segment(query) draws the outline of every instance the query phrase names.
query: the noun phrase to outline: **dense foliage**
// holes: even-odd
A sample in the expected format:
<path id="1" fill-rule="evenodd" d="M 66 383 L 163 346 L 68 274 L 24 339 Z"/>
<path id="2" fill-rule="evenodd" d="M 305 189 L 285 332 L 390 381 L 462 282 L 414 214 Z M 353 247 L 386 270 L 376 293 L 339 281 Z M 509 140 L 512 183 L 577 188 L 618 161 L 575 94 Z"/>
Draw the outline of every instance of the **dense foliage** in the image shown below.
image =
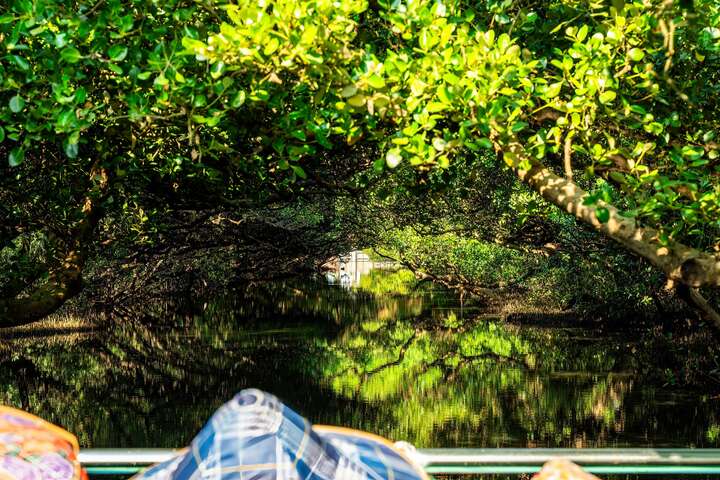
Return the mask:
<path id="1" fill-rule="evenodd" d="M 168 218 L 185 211 L 239 212 L 246 207 L 305 199 L 330 203 L 334 195 L 367 196 L 402 207 L 403 198 L 438 200 L 448 189 L 460 189 L 479 201 L 474 213 L 497 239 L 514 247 L 527 241 L 522 227 L 547 224 L 551 203 L 640 256 L 685 289 L 720 285 L 720 197 L 718 131 L 720 7 L 715 0 L 683 2 L 647 1 L 453 2 L 418 0 L 391 2 L 292 0 L 268 2 L 113 0 L 11 0 L 0 7 L 0 42 L 5 52 L 0 67 L 0 147 L 7 160 L 0 167 L 0 238 L 4 257 L 16 267 L 1 286 L 0 314 L 17 323 L 43 317 L 79 291 L 84 264 L 100 244 L 135 249 L 161 239 Z M 692 297 L 720 321 L 696 290 Z M 326 212 L 325 228 L 333 228 L 334 212 Z"/>
<path id="2" fill-rule="evenodd" d="M 410 2 L 368 12 L 363 2 L 343 2 L 343 9 L 329 3 L 288 2 L 273 6 L 270 12 L 263 3 L 228 8 L 230 21 L 203 42 L 186 39 L 184 44 L 200 59 L 229 70 L 226 78 L 239 71 L 252 100 L 282 114 L 277 123 L 284 134 L 267 136 L 279 168 L 289 168 L 301 176 L 302 159 L 329 145 L 328 136 L 341 135 L 351 144 L 361 138 L 379 143 L 387 165 L 392 168 L 404 160 L 419 168 L 446 167 L 454 157 L 494 147 L 509 166 L 531 174 L 536 162 L 563 153 L 566 179 L 572 181 L 574 169 L 583 169 L 593 194 L 578 194 L 583 205 L 595 205 L 590 220 L 607 224 L 616 213 L 600 201 L 617 201 L 624 213 L 658 228 L 655 246 L 669 245 L 670 240 L 686 240 L 702 248 L 714 248 L 718 238 L 717 146 L 714 142 L 718 85 L 714 69 L 720 48 L 719 13 L 715 2 L 694 5 L 704 16 L 676 4 L 631 3 L 613 7 L 563 3 L 511 11 L 513 20 L 500 27 L 497 15 L 461 5 L 446 5 L 440 2 Z M 360 26 L 353 16 L 361 12 L 379 17 L 387 44 L 357 45 L 355 34 Z M 546 183 L 538 188 L 561 190 L 559 196 L 572 194 Z M 573 207 L 566 197 L 555 201 L 568 209 Z M 714 273 L 696 283 L 715 283 Z M 689 103 L 697 108 L 678 108 Z M 550 122 L 539 119 L 547 113 Z"/>

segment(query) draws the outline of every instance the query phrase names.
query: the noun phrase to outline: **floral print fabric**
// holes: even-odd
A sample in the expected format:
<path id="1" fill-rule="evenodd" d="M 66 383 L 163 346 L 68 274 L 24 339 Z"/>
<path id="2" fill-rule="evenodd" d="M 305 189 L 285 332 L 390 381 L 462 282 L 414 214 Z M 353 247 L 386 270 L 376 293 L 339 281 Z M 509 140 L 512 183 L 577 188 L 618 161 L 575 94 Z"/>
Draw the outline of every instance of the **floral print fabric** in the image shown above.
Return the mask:
<path id="1" fill-rule="evenodd" d="M 87 476 L 80 466 L 78 459 L 79 446 L 75 437 L 62 429 L 26 412 L 7 407 L 0 407 L 0 480 L 87 480 Z"/>

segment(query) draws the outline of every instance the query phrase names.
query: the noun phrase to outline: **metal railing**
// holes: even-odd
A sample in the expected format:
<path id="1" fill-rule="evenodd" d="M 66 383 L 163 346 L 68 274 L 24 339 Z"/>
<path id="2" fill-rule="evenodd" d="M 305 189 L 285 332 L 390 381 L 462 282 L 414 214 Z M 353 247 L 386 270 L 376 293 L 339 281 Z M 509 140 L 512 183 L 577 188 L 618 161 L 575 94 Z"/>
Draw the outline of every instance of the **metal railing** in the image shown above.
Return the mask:
<path id="1" fill-rule="evenodd" d="M 520 474 L 537 472 L 546 461 L 559 457 L 567 459 L 579 465 L 588 472 L 599 474 L 661 475 L 665 474 L 686 475 L 717 475 L 720 479 L 720 449 L 609 448 L 591 449 L 509 449 L 418 449 L 413 456 L 415 461 L 425 469 L 428 474 L 447 474 L 460 475 L 483 474 Z M 178 454 L 181 450 L 163 449 L 88 449 L 80 451 L 80 461 L 91 476 L 111 475 L 133 475 L 149 465 L 167 460 Z"/>

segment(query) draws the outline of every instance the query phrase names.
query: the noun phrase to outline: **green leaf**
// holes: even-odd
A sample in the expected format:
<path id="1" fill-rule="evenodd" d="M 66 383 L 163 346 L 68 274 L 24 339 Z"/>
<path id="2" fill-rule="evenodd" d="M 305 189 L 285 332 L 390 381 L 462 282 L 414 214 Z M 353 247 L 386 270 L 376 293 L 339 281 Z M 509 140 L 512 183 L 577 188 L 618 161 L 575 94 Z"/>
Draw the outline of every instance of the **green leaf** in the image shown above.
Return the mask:
<path id="1" fill-rule="evenodd" d="M 112 63 L 108 63 L 107 65 L 110 70 L 119 75 L 121 75 L 124 73 L 123 69 L 119 65 Z"/>
<path id="2" fill-rule="evenodd" d="M 609 90 L 604 92 L 599 96 L 600 103 L 607 104 L 612 102 L 616 97 L 616 92 Z"/>
<path id="3" fill-rule="evenodd" d="M 66 62 L 72 64 L 79 62 L 82 58 L 80 51 L 74 47 L 67 47 L 62 49 L 60 53 L 61 58 Z"/>
<path id="4" fill-rule="evenodd" d="M 20 56 L 16 55 L 14 55 L 11 57 L 14 63 L 21 69 L 25 71 L 26 71 L 30 69 L 30 65 L 28 61 L 24 58 Z"/>
<path id="5" fill-rule="evenodd" d="M 429 47 L 431 42 L 430 38 L 431 34 L 426 29 L 421 31 L 418 42 L 421 49 L 426 51 Z"/>
<path id="6" fill-rule="evenodd" d="M 56 122 L 57 126 L 61 129 L 65 129 L 72 125 L 76 122 L 77 118 L 75 110 L 71 108 L 64 110 L 57 116 Z"/>
<path id="7" fill-rule="evenodd" d="M 503 13 L 498 13 L 500 14 L 497 14 L 493 17 L 496 22 L 501 25 L 505 25 L 507 24 L 511 21 L 509 16 Z"/>
<path id="8" fill-rule="evenodd" d="M 528 125 L 528 123 L 524 122 L 516 122 L 511 128 L 511 132 L 515 133 L 519 132 L 525 129 Z"/>
<path id="9" fill-rule="evenodd" d="M 342 89 L 340 93 L 341 97 L 346 98 L 352 97 L 356 94 L 358 90 L 356 86 L 354 85 L 347 85 Z"/>
<path id="10" fill-rule="evenodd" d="M 16 167 L 23 163 L 24 157 L 24 151 L 21 147 L 17 147 L 12 149 L 8 157 L 8 162 L 11 167 Z"/>
<path id="11" fill-rule="evenodd" d="M 554 33 L 558 32 L 567 22 L 561 22 L 553 28 L 550 32 L 551 34 Z"/>
<path id="12" fill-rule="evenodd" d="M 198 108 L 199 108 L 203 107 L 207 105 L 207 97 L 204 95 L 198 95 L 194 97 L 193 102 L 193 107 Z"/>
<path id="13" fill-rule="evenodd" d="M 156 77 L 154 81 L 154 85 L 157 86 L 162 87 L 168 85 L 168 81 L 164 74 L 161 74 Z"/>
<path id="14" fill-rule="evenodd" d="M 0 143 L 2 143 L 4 141 L 5 137 L 5 132 L 3 128 L 1 126 L 0 128 Z"/>
<path id="15" fill-rule="evenodd" d="M 587 24 L 584 24 L 579 30 L 576 36 L 576 40 L 579 42 L 583 42 L 587 36 L 589 31 Z"/>
<path id="16" fill-rule="evenodd" d="M 85 88 L 84 87 L 80 87 L 76 90 L 75 95 L 75 102 L 79 104 L 84 103 L 87 97 L 87 93 Z"/>
<path id="17" fill-rule="evenodd" d="M 637 62 L 641 60 L 645 57 L 645 55 L 644 51 L 638 48 L 632 48 L 628 53 L 628 55 L 632 60 Z"/>
<path id="18" fill-rule="evenodd" d="M 376 74 L 374 74 L 367 79 L 368 84 L 375 89 L 380 89 L 384 87 L 385 87 L 385 81 L 383 78 Z"/>
<path id="19" fill-rule="evenodd" d="M 126 58 L 128 52 L 128 48 L 121 45 L 115 45 L 108 50 L 108 55 L 110 59 L 116 62 L 120 62 Z"/>
<path id="20" fill-rule="evenodd" d="M 211 77 L 216 80 L 224 73 L 225 69 L 225 63 L 223 62 L 217 62 L 212 65 L 211 70 Z"/>
<path id="21" fill-rule="evenodd" d="M 252 91 L 250 96 L 251 100 L 256 101 L 267 101 L 270 97 L 270 92 L 264 89 L 258 89 L 253 91 Z"/>
<path id="22" fill-rule="evenodd" d="M 388 167 L 392 169 L 397 167 L 401 163 L 402 159 L 401 152 L 400 154 L 400 149 L 395 148 L 390 150 L 386 154 L 386 163 Z"/>
<path id="23" fill-rule="evenodd" d="M 318 65 L 322 64 L 325 58 L 321 55 L 313 52 L 306 52 L 305 54 L 305 58 L 311 63 Z"/>
<path id="24" fill-rule="evenodd" d="M 487 138 L 480 138 L 477 143 L 482 147 L 487 149 L 491 149 L 493 148 L 493 144 L 491 140 Z"/>
<path id="25" fill-rule="evenodd" d="M 622 13 L 624 9 L 625 5 L 625 0 L 611 0 L 611 3 L 618 13 Z"/>
<path id="26" fill-rule="evenodd" d="M 243 105 L 246 99 L 246 95 L 244 91 L 238 91 L 233 98 L 231 105 L 234 108 L 238 108 Z"/>
<path id="27" fill-rule="evenodd" d="M 609 220 L 610 214 L 608 209 L 604 207 L 598 207 L 595 211 L 596 218 L 597 218 L 599 222 L 603 223 L 603 224 L 608 222 Z"/>
<path id="28" fill-rule="evenodd" d="M 68 157 L 72 159 L 77 158 L 79 151 L 79 147 L 78 143 L 75 143 L 65 142 L 64 149 L 64 151 L 67 156 Z"/>
<path id="29" fill-rule="evenodd" d="M 62 32 L 60 33 L 59 33 L 54 36 L 53 43 L 56 48 L 63 48 L 67 43 L 67 34 L 63 32 Z"/>
<path id="30" fill-rule="evenodd" d="M 498 37 L 497 42 L 497 46 L 501 53 L 503 53 L 507 50 L 511 43 L 511 39 L 507 33 L 503 33 Z"/>
<path id="31" fill-rule="evenodd" d="M 191 52 L 196 53 L 203 51 L 206 47 L 205 43 L 201 41 L 188 37 L 183 37 L 182 42 L 183 47 Z"/>
<path id="32" fill-rule="evenodd" d="M 9 103 L 9 107 L 12 112 L 17 113 L 18 113 L 23 110 L 23 109 L 25 105 L 25 101 L 19 95 L 15 95 L 10 99 Z"/>
<path id="33" fill-rule="evenodd" d="M 347 103 L 354 107 L 358 108 L 361 107 L 365 105 L 365 96 L 361 94 L 352 97 L 347 100 Z"/>
<path id="34" fill-rule="evenodd" d="M 460 78 L 456 75 L 452 73 L 449 72 L 443 75 L 443 80 L 447 83 L 451 85 L 453 85 L 457 84 L 460 80 Z"/>
<path id="35" fill-rule="evenodd" d="M 307 175 L 303 168 L 297 165 L 291 165 L 291 167 L 293 171 L 298 177 L 302 179 L 306 179 Z"/>
<path id="36" fill-rule="evenodd" d="M 661 135 L 663 131 L 663 127 L 664 128 L 662 124 L 658 122 L 652 122 L 644 126 L 644 130 L 650 133 L 652 133 L 656 135 Z"/>
<path id="37" fill-rule="evenodd" d="M 562 82 L 558 82 L 552 84 L 548 86 L 545 92 L 545 98 L 550 99 L 557 97 L 559 94 L 563 85 Z"/>
<path id="38" fill-rule="evenodd" d="M 301 37 L 300 42 L 303 44 L 313 44 L 316 38 L 318 30 L 317 26 L 305 24 L 304 31 Z"/>
<path id="39" fill-rule="evenodd" d="M 278 48 L 280 45 L 278 38 L 272 37 L 266 44 L 263 50 L 263 54 L 266 56 L 272 55 Z"/>
<path id="40" fill-rule="evenodd" d="M 213 116 L 209 117 L 206 122 L 206 126 L 213 127 L 218 125 L 222 119 L 222 115 L 220 114 L 213 114 Z"/>
<path id="41" fill-rule="evenodd" d="M 443 85 L 439 89 L 438 87 L 437 94 L 439 99 L 444 103 L 451 104 L 453 100 L 454 96 L 451 92 L 447 87 Z"/>
<path id="42" fill-rule="evenodd" d="M 687 146 L 682 147 L 681 152 L 683 156 L 692 160 L 696 160 L 700 158 L 704 155 L 704 149 L 701 147 L 697 147 L 689 145 L 685 145 Z"/>
<path id="43" fill-rule="evenodd" d="M 619 184 L 625 184 L 628 182 L 627 181 L 624 174 L 620 172 L 615 171 L 611 171 L 608 176 L 614 181 Z"/>

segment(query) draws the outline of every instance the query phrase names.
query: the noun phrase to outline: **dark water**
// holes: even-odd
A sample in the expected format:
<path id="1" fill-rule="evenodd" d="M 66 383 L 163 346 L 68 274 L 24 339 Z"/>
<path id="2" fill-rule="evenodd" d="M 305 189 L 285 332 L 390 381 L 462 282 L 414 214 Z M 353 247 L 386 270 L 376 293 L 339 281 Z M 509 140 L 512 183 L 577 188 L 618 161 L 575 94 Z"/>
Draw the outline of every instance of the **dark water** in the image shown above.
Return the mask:
<path id="1" fill-rule="evenodd" d="M 536 328 L 505 324 L 468 307 L 461 310 L 455 296 L 439 291 L 409 292 L 400 273 L 369 276 L 364 289 L 350 291 L 313 282 L 273 283 L 232 292 L 221 298 L 139 306 L 112 320 L 83 321 L 85 326 L 68 327 L 64 324 L 0 334 L 0 403 L 23 408 L 57 423 L 77 434 L 84 447 L 178 447 L 188 442 L 216 407 L 244 387 L 258 387 L 276 394 L 314 422 L 350 426 L 425 447 L 598 447 L 603 446 L 720 447 L 720 400 L 650 384 L 634 373 L 639 367 L 635 352 L 640 347 L 629 333 L 601 334 L 592 330 Z"/>

